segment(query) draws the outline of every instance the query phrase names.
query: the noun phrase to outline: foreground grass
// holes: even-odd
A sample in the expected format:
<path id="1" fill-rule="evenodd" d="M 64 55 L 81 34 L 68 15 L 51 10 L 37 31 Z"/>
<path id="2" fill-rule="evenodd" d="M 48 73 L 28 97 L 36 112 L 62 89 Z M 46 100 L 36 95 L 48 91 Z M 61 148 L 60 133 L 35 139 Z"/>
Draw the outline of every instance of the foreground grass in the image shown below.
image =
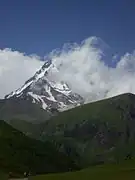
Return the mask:
<path id="1" fill-rule="evenodd" d="M 101 179 L 106 180 L 134 180 L 135 178 L 135 161 L 128 161 L 118 165 L 105 165 L 101 166 L 93 167 L 76 172 L 71 172 L 59 174 L 52 174 L 38 176 L 32 177 L 31 176 L 30 180 L 97 180 Z"/>

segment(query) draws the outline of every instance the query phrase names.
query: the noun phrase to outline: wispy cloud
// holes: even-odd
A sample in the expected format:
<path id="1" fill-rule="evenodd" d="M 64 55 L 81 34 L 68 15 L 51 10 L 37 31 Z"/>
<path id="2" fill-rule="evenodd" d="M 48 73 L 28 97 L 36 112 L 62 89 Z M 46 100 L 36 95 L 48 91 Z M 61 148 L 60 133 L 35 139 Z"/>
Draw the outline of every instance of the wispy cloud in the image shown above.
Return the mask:
<path id="1" fill-rule="evenodd" d="M 120 57 L 118 62 L 118 56 L 114 56 L 110 51 L 110 47 L 105 44 L 100 38 L 92 37 L 82 42 L 80 45 L 75 44 L 71 46 L 69 51 L 63 50 L 60 55 L 52 54 L 52 58 L 54 63 L 59 68 L 59 72 L 55 71 L 52 73 L 50 73 L 50 78 L 60 80 L 65 80 L 70 86 L 73 90 L 81 95 L 85 98 L 86 102 L 97 100 L 108 97 L 127 92 L 135 93 L 135 87 L 134 83 L 135 75 L 135 55 L 134 51 L 132 54 L 127 53 L 122 57 Z M 116 66 L 113 68 L 106 65 L 106 61 L 114 63 L 114 59 L 115 57 Z"/>

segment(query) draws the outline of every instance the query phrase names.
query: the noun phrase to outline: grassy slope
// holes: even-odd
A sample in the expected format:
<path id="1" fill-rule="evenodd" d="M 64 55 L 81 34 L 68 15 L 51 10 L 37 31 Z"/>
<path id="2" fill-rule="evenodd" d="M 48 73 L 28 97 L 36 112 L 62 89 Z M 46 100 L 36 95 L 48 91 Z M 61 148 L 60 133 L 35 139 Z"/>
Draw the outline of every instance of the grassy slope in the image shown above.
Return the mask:
<path id="1" fill-rule="evenodd" d="M 102 122 L 104 122 L 106 121 L 115 125 L 115 126 L 119 125 L 120 126 L 124 119 L 120 117 L 122 112 L 126 113 L 126 110 L 129 110 L 129 106 L 134 106 L 135 108 L 135 95 L 129 94 L 124 94 L 119 96 L 118 96 L 104 100 L 99 101 L 84 105 L 78 107 L 64 112 L 59 114 L 59 116 L 55 117 L 54 117 L 47 123 L 45 123 L 45 127 L 47 125 L 48 132 L 50 129 L 54 129 L 54 126 L 59 126 L 63 124 L 63 125 L 62 129 L 64 127 L 64 123 L 68 128 L 68 126 L 72 127 L 73 124 L 73 127 L 76 123 L 78 124 L 82 123 L 86 120 L 88 120 L 94 123 L 95 122 L 95 120 Z"/>
<path id="2" fill-rule="evenodd" d="M 12 119 L 9 121 L 8 122 L 10 125 L 16 129 L 17 129 L 25 134 L 25 135 L 36 139 L 37 137 L 38 136 L 39 136 L 40 129 L 36 127 L 40 125 L 38 124 L 34 124 L 25 120 L 17 119 L 19 118 L 15 118 L 13 119 Z"/>
<path id="3" fill-rule="evenodd" d="M 49 121 L 36 127 L 39 129 L 43 129 L 44 134 L 42 139 L 46 139 L 48 135 L 53 135 L 55 140 L 60 143 L 60 147 L 66 144 L 65 152 L 71 157 L 78 161 L 79 161 L 76 156 L 76 149 L 79 154 L 79 158 L 81 158 L 81 164 L 83 168 L 91 164 L 91 162 L 96 161 L 100 158 L 104 161 L 110 159 L 114 161 L 114 155 L 116 160 L 125 158 L 128 153 L 133 153 L 133 157 L 135 154 L 135 131 L 133 127 L 135 126 L 135 115 L 134 111 L 135 107 L 135 96 L 131 94 L 125 94 L 120 96 L 119 96 L 105 100 L 85 105 L 61 113 L 56 117 L 54 117 Z M 116 151 L 111 152 L 111 148 L 116 147 Z M 53 153 L 49 152 L 49 157 Z M 105 142 L 101 143 L 103 139 Z M 100 154 L 102 156 L 96 156 Z M 59 149 L 59 144 L 57 148 Z M 39 130 L 39 134 L 41 133 Z M 70 154 L 72 151 L 72 155 Z M 36 159 L 35 162 L 36 165 Z"/>
<path id="4" fill-rule="evenodd" d="M 75 167 L 72 161 L 64 155 L 63 154 L 58 152 L 51 143 L 47 142 L 42 143 L 42 142 L 32 139 L 31 139 L 27 137 L 23 134 L 10 126 L 3 121 L 0 121 L 0 168 L 1 172 L 7 172 L 7 173 L 11 171 L 15 173 L 16 174 L 21 174 L 25 171 L 30 171 L 33 173 L 41 173 L 46 172 L 44 173 L 53 172 L 57 172 L 68 171 L 69 167 L 71 167 L 75 168 Z"/>
<path id="5" fill-rule="evenodd" d="M 30 122 L 40 122 L 44 121 L 50 117 L 50 115 L 39 106 L 40 105 L 35 104 L 30 101 L 23 99 L 21 99 L 17 98 L 19 99 L 0 100 L 0 119 L 2 119 L 8 121 L 14 119 L 18 119 L 22 120 L 23 119 Z"/>
<path id="6" fill-rule="evenodd" d="M 129 94 L 124 94 L 119 96 L 118 96 L 104 100 L 84 105 L 61 113 L 56 117 L 54 117 L 50 120 L 40 125 L 36 125 L 22 121 L 17 118 L 12 120 L 11 124 L 16 128 L 18 128 L 26 134 L 33 137 L 42 138 L 42 140 L 50 139 L 54 141 L 56 146 L 58 150 L 62 150 L 72 158 L 73 158 L 80 167 L 85 167 L 94 163 L 99 163 L 103 161 L 117 161 L 123 159 L 130 153 L 134 156 L 135 154 L 135 131 L 133 127 L 135 126 L 135 111 L 134 113 L 135 105 L 135 95 Z M 110 150 L 115 147 L 114 151 Z"/>
<path id="7" fill-rule="evenodd" d="M 105 165 L 93 167 L 86 169 L 81 170 L 81 171 L 72 172 L 60 174 L 53 174 L 31 177 L 30 180 L 66 180 L 97 180 L 101 179 L 106 180 L 134 180 L 135 178 L 135 160 L 131 160 L 133 161 L 126 161 L 118 165 Z"/>
<path id="8" fill-rule="evenodd" d="M 129 154 L 135 155 L 135 129 L 133 128 L 135 125 L 135 95 L 131 94 L 125 94 L 118 96 L 104 100 L 84 105 L 61 113 L 56 117 L 54 117 L 40 126 L 44 127 L 43 134 L 43 140 L 50 136 L 60 144 L 66 144 L 64 151 L 67 151 L 67 146 L 71 148 L 72 153 L 74 148 L 78 152 L 81 157 L 81 161 L 83 167 L 92 163 L 99 161 L 99 156 L 102 161 L 117 161 L 125 158 Z"/>

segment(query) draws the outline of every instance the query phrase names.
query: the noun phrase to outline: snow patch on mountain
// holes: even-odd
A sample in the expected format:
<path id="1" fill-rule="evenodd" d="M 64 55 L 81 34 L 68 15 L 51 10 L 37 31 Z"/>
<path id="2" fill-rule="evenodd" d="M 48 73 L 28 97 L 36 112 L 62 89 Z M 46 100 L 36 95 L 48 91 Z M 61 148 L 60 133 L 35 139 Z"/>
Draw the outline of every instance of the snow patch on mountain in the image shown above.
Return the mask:
<path id="1" fill-rule="evenodd" d="M 73 92 L 72 91 L 67 84 L 63 81 L 56 81 L 52 79 L 47 75 L 56 69 L 55 70 L 55 72 L 59 70 L 55 67 L 55 66 L 51 61 L 47 61 L 42 67 L 39 71 L 36 72 L 34 76 L 27 81 L 25 83 L 22 87 L 6 96 L 5 98 L 8 99 L 13 98 L 17 98 L 31 100 L 33 104 L 34 103 L 38 104 L 45 110 L 50 110 L 53 108 L 57 109 L 60 111 L 66 110 L 74 107 L 79 105 L 83 103 L 83 98 L 79 95 Z"/>
<path id="2" fill-rule="evenodd" d="M 7 94 L 6 98 L 14 97 L 12 96 L 18 95 L 19 98 L 19 96 L 23 91 L 24 90 L 32 84 L 32 81 L 31 81 L 27 83 L 22 86 L 22 87 L 8 95 Z"/>
<path id="3" fill-rule="evenodd" d="M 29 95 L 32 97 L 33 97 L 33 103 L 36 103 L 36 101 L 40 103 L 42 103 L 42 107 L 43 109 L 46 110 L 47 107 L 47 104 L 45 103 L 41 96 L 39 96 L 35 94 L 33 92 L 28 92 Z M 37 100 L 35 101 L 35 100 Z"/>

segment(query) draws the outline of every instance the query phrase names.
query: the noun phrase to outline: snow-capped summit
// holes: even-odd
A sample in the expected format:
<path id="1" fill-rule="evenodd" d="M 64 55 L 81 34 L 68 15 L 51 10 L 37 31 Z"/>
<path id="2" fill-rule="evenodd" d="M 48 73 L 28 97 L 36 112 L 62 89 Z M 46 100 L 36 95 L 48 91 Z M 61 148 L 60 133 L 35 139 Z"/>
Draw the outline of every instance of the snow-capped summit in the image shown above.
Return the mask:
<path id="1" fill-rule="evenodd" d="M 46 110 L 50 110 L 54 108 L 59 110 L 60 111 L 61 111 L 74 107 L 83 103 L 83 98 L 79 95 L 73 92 L 72 91 L 66 83 L 67 82 L 61 82 L 55 81 L 48 76 L 48 72 L 52 72 L 50 71 L 55 68 L 57 69 L 54 64 L 50 61 L 46 61 L 40 70 L 36 72 L 34 76 L 27 81 L 25 83 L 22 87 L 13 92 L 8 95 L 5 96 L 5 100 L 6 99 L 16 98 L 29 100 L 33 103 L 39 104 L 42 108 Z"/>

